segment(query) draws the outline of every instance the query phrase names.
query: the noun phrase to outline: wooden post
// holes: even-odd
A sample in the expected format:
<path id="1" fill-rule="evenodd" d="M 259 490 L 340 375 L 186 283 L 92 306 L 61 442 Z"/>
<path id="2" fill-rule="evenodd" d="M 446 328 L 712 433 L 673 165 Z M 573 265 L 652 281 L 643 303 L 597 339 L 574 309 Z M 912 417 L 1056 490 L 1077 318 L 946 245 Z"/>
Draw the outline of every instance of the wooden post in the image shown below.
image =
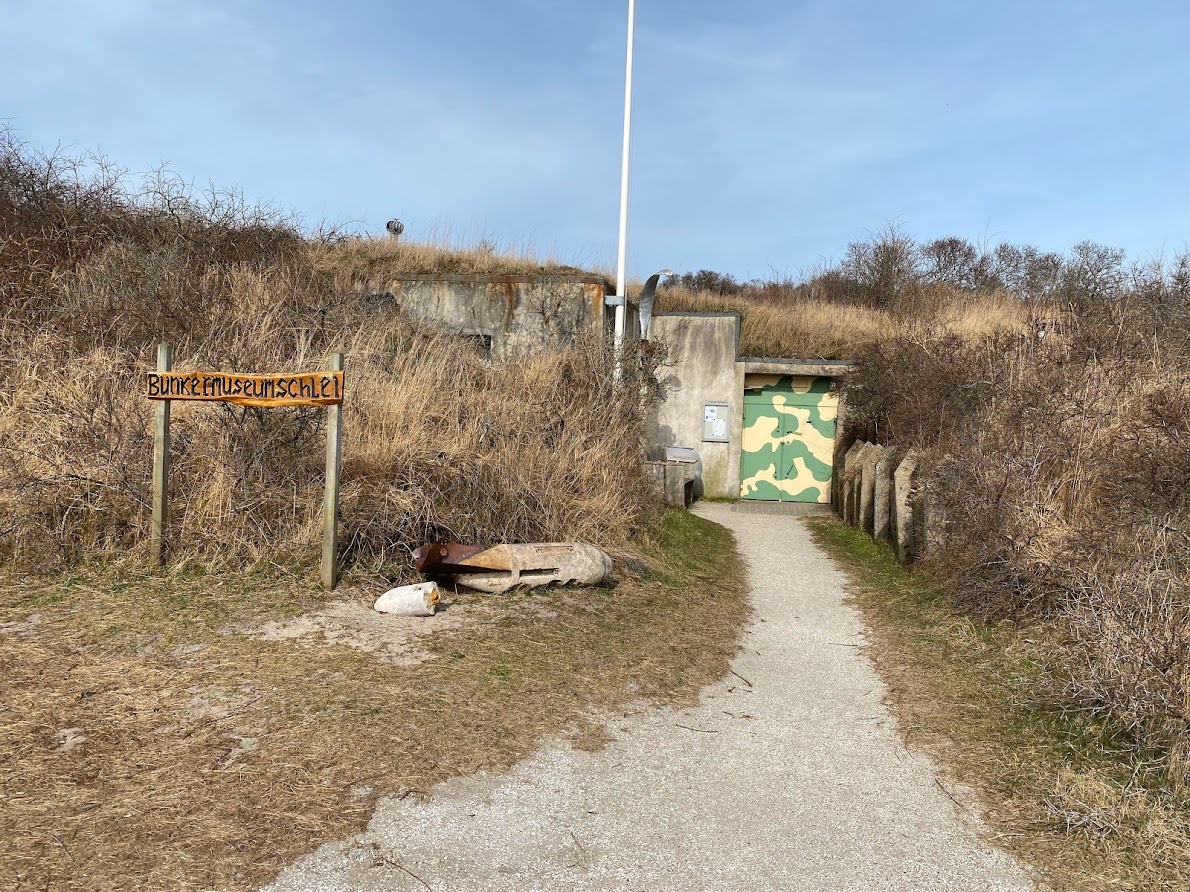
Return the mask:
<path id="1" fill-rule="evenodd" d="M 168 523 L 168 480 L 170 461 L 170 422 L 171 400 L 161 400 L 155 404 L 155 426 L 152 489 L 151 550 L 153 563 L 159 566 L 164 565 L 167 553 L 166 530 Z M 160 343 L 157 352 L 157 371 L 168 372 L 172 370 L 172 346 L 168 343 Z"/>
<path id="2" fill-rule="evenodd" d="M 325 496 L 323 513 L 324 521 L 321 573 L 323 588 L 333 590 L 338 582 L 338 521 L 342 436 L 342 405 L 332 405 L 327 407 L 327 440 Z M 344 371 L 344 356 L 341 352 L 330 355 L 330 371 Z"/>

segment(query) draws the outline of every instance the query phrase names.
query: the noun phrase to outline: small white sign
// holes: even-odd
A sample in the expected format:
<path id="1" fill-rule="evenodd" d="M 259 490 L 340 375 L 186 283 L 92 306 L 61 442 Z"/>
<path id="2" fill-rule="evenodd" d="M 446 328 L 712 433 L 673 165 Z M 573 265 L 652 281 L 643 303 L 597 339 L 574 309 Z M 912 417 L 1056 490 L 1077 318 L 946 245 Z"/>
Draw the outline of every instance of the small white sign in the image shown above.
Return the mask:
<path id="1" fill-rule="evenodd" d="M 704 420 L 702 430 L 702 442 L 714 442 L 725 443 L 729 442 L 729 425 L 731 421 L 731 409 L 729 404 L 721 403 L 704 403 Z"/>

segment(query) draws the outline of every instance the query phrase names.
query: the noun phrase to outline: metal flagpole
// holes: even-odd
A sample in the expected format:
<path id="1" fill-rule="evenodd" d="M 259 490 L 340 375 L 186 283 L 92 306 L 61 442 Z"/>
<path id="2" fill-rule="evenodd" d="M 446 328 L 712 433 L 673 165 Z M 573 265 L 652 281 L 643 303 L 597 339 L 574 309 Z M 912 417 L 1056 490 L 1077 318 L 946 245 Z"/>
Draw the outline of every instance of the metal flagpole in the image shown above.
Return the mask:
<path id="1" fill-rule="evenodd" d="M 629 194 L 629 173 L 632 112 L 632 92 L 635 16 L 635 0 L 629 0 L 623 144 L 618 263 L 617 272 L 614 341 L 618 356 L 624 340 L 627 297 L 626 288 L 626 264 Z"/>

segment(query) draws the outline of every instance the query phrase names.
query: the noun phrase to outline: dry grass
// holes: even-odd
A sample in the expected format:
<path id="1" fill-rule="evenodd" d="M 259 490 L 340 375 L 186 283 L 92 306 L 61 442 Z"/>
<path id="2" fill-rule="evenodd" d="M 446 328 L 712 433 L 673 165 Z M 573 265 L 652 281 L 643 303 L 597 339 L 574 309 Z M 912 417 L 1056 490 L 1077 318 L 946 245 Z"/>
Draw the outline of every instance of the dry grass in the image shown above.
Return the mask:
<path id="1" fill-rule="evenodd" d="M 160 339 L 175 344 L 175 369 L 272 372 L 319 369 L 334 349 L 347 353 L 342 522 L 345 562 L 388 577 L 407 572 L 409 549 L 431 537 L 450 536 L 482 542 L 583 540 L 624 555 L 646 548 L 655 528 L 656 506 L 641 469 L 644 412 L 633 381 L 613 386 L 609 346 L 597 337 L 499 367 L 462 342 L 413 329 L 390 302 L 353 290 L 356 275 L 526 270 L 527 258 L 478 249 L 468 252 L 365 239 L 312 244 L 283 220 L 214 196 L 203 202 L 168 181 L 139 194 L 103 172 L 89 178 L 61 158 L 39 158 L 0 134 L 0 514 L 0 557 L 33 566 L 143 558 L 149 505 L 151 407 L 141 392 Z M 172 556 L 177 561 L 212 566 L 307 565 L 315 555 L 323 484 L 324 412 L 317 409 L 263 410 L 179 403 L 174 409 Z"/>
<path id="2" fill-rule="evenodd" d="M 1100 892 L 1134 890 L 1181 892 L 1190 886 L 1190 790 L 1170 776 L 1159 759 L 1138 759 L 1127 731 L 1105 721 L 1065 711 L 1045 695 L 1062 671 L 1053 664 L 1046 631 L 1034 627 L 973 620 L 898 565 L 890 553 L 859 531 L 828 520 L 815 525 L 815 535 L 849 574 L 851 591 L 872 635 L 869 651 L 889 689 L 887 699 L 908 744 L 937 758 L 949 777 L 977 791 L 992 841 L 1031 864 L 1058 892 Z"/>
<path id="3" fill-rule="evenodd" d="M 927 327 L 937 333 L 953 334 L 969 342 L 980 342 L 1009 334 L 1033 333 L 1032 320 L 1039 314 L 1044 317 L 1050 314 L 1043 306 L 1025 304 L 1007 291 L 965 293 L 950 289 L 937 289 L 937 298 L 918 308 L 908 317 L 906 329 Z"/>
<path id="4" fill-rule="evenodd" d="M 1022 329 L 1025 314 L 1020 302 L 1003 293 L 967 296 L 956 294 L 937 296 L 927 305 L 919 302 L 896 309 L 870 307 L 811 297 L 772 299 L 742 294 L 723 294 L 674 288 L 662 290 L 658 300 L 659 311 L 734 312 L 741 313 L 740 353 L 745 356 L 838 359 L 848 359 L 899 334 L 930 332 L 937 334 L 953 334 L 972 341 L 997 333 Z"/>
<path id="5" fill-rule="evenodd" d="M 426 794 L 437 781 L 482 770 L 502 771 L 531 752 L 544 735 L 567 735 L 583 746 L 598 745 L 605 715 L 654 703 L 691 703 L 701 686 L 725 674 L 747 614 L 743 571 L 729 533 L 690 514 L 669 514 L 655 573 L 623 576 L 610 590 L 563 590 L 496 599 L 466 596 L 449 608 L 480 618 L 422 640 L 432 659 L 417 666 L 397 666 L 345 647 L 251 638 L 242 629 L 323 606 L 327 598 L 313 587 L 282 578 L 218 575 L 151 578 L 109 573 L 47 580 L 7 579 L 0 588 L 0 624 L 0 650 L 0 888 L 109 889 L 246 889 L 258 885 L 305 851 L 360 830 L 380 796 Z M 76 749 L 60 752 L 60 731 L 74 727 L 87 738 Z"/>
<path id="6" fill-rule="evenodd" d="M 310 251 L 315 268 L 332 275 L 338 289 L 344 291 L 362 287 L 382 286 L 393 280 L 411 276 L 526 277 L 530 278 L 599 275 L 603 273 L 578 268 L 550 258 L 543 258 L 524 246 L 501 246 L 486 238 L 472 245 L 456 245 L 445 239 L 416 242 L 389 238 L 347 237 L 312 243 Z"/>
<path id="7" fill-rule="evenodd" d="M 1138 294 L 1115 301 L 1101 300 L 1072 314 L 1073 330 L 1047 339 L 999 337 L 978 341 L 900 337 L 862 354 L 848 385 L 850 423 L 903 448 L 915 446 L 951 469 L 931 481 L 931 496 L 947 510 L 946 546 L 922 569 L 972 614 L 1020 619 L 1053 644 L 1056 678 L 1052 696 L 1072 710 L 1087 710 L 1129 730 L 1138 762 L 1158 757 L 1173 775 L 1185 778 L 1190 762 L 1190 509 L 1190 386 L 1182 328 L 1174 318 L 1155 338 L 1143 333 L 1153 311 Z"/>
<path id="8" fill-rule="evenodd" d="M 320 368 L 322 345 L 344 349 L 348 355 L 342 502 L 342 532 L 346 559 L 382 573 L 399 572 L 412 546 L 439 534 L 481 541 L 591 541 L 613 551 L 631 551 L 648 537 L 654 511 L 640 467 L 640 406 L 612 384 L 608 348 L 598 340 L 498 367 L 449 337 L 419 334 L 396 316 L 340 306 L 350 316 L 326 331 L 286 331 L 282 314 L 234 322 L 202 339 L 177 338 L 178 367 L 258 371 Z M 18 355 L 11 354 L 3 376 L 10 397 L 0 399 L 0 504 L 9 523 L 0 533 L 0 547 L 20 563 L 140 557 L 146 542 L 151 422 L 141 383 L 152 359 L 152 344 L 121 340 L 89 350 L 68 365 L 46 362 L 66 349 L 62 336 L 43 331 Z M 175 411 L 172 486 L 174 558 L 209 564 L 302 561 L 312 556 L 319 532 L 324 414 L 317 410 L 246 410 L 220 406 L 178 404 Z"/>

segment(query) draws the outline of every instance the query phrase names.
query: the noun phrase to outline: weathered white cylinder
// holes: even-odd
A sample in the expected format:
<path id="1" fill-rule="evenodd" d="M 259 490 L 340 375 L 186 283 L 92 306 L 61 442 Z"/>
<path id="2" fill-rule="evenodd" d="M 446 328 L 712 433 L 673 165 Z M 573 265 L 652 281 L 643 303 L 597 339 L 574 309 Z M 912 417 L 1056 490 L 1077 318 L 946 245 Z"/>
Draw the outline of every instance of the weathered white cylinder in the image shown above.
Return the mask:
<path id="1" fill-rule="evenodd" d="M 421 617 L 433 616 L 439 601 L 439 590 L 436 582 L 428 582 L 415 585 L 399 587 L 387 592 L 377 599 L 373 609 L 379 612 L 388 614 Z"/>

